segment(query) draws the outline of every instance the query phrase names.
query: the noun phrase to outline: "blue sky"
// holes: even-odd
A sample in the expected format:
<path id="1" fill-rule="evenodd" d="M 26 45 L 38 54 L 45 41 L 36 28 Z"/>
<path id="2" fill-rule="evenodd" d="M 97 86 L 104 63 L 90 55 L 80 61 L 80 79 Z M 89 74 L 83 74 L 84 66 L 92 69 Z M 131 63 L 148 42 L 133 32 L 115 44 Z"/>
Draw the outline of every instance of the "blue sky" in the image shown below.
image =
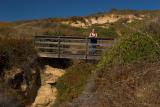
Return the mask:
<path id="1" fill-rule="evenodd" d="M 107 11 L 113 8 L 122 9 L 138 9 L 145 10 L 143 9 L 151 10 L 160 9 L 160 0 L 0 0 L 0 21 L 14 21 L 19 20 L 36 19 L 52 17 L 60 17 L 79 16 L 83 16 L 98 12 L 102 12 Z"/>

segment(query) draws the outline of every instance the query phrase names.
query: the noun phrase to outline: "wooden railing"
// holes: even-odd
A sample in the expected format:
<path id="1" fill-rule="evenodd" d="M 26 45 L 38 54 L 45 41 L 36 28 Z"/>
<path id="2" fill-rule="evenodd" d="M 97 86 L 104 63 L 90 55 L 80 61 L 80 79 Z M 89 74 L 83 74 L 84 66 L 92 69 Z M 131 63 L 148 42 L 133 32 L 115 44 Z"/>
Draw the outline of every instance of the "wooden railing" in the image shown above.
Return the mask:
<path id="1" fill-rule="evenodd" d="M 114 39 L 112 38 L 97 38 L 96 51 L 96 53 L 95 54 L 91 54 L 91 49 L 90 38 L 80 37 L 56 36 L 35 36 L 34 41 L 35 47 L 40 58 L 41 57 L 58 58 L 63 58 L 80 59 L 99 59 L 99 58 L 107 49 L 113 45 L 114 41 Z"/>

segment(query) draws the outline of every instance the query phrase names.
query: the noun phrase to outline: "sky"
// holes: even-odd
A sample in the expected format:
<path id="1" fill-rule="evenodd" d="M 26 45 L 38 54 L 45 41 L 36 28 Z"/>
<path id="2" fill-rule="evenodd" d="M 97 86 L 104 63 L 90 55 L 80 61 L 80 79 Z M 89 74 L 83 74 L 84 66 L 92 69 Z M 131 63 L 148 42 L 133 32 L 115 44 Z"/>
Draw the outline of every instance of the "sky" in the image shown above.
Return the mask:
<path id="1" fill-rule="evenodd" d="M 80 16 L 84 16 L 89 15 L 94 13 L 108 11 L 114 8 L 119 9 L 126 9 L 149 10 L 155 10 L 160 9 L 160 0 L 0 0 L 0 21 L 13 21 L 24 20 L 39 19 L 46 18 L 61 17 Z"/>

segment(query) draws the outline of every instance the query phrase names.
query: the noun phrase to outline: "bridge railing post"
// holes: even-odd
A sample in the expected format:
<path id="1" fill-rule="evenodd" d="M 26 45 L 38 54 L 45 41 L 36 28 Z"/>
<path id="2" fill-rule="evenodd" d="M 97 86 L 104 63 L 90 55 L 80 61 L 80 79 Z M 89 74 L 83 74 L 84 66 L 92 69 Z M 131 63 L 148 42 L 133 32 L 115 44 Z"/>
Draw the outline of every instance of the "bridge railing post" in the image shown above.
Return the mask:
<path id="1" fill-rule="evenodd" d="M 61 51 L 60 53 L 61 49 L 60 51 L 60 47 L 61 43 L 60 45 L 61 41 L 61 38 L 59 34 L 58 41 L 58 58 L 60 58 Z"/>
<path id="2" fill-rule="evenodd" d="M 88 42 L 88 37 L 86 37 L 86 47 L 85 58 L 87 61 L 88 57 L 88 47 L 89 49 L 88 45 L 89 47 Z"/>

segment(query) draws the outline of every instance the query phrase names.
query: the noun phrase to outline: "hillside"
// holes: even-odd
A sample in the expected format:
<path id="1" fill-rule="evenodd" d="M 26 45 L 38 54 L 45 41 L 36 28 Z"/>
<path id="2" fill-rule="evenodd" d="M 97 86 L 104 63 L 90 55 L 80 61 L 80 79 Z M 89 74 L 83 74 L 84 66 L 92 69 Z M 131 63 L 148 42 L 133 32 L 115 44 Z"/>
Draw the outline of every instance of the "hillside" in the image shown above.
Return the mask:
<path id="1" fill-rule="evenodd" d="M 87 70 L 83 70 L 88 74 L 78 73 L 82 70 L 78 68 L 81 66 L 80 68 L 84 68 L 83 65 L 78 64 L 77 67 L 75 66 L 63 77 L 59 81 L 57 85 L 60 93 L 57 97 L 58 97 L 55 107 L 76 107 L 74 106 L 81 107 L 115 107 L 159 107 L 160 103 L 159 94 L 159 70 L 160 70 L 159 66 L 160 44 L 159 30 L 160 28 L 159 18 L 157 14 L 156 17 L 152 17 L 151 19 L 147 20 L 148 19 L 142 20 L 136 20 L 131 23 L 127 23 L 123 24 L 123 20 L 115 23 L 111 26 L 118 30 L 121 34 L 117 40 L 116 44 L 108 51 L 106 53 L 98 64 L 95 69 Z M 76 80 L 73 75 L 77 75 L 78 75 Z"/>
<path id="2" fill-rule="evenodd" d="M 113 13 L 111 14 L 104 14 L 99 16 L 95 16 L 81 17 L 71 17 L 70 20 L 66 21 L 63 21 L 60 23 L 70 25 L 74 27 L 78 27 L 83 28 L 91 27 L 93 25 L 100 25 L 100 27 L 105 28 L 109 27 L 109 24 L 114 23 L 120 21 L 118 20 L 126 19 L 126 22 L 129 23 L 133 22 L 135 20 L 144 20 L 142 19 L 146 16 L 142 14 L 139 14 L 137 17 L 136 15 L 131 13 L 129 14 L 117 14 Z"/>
<path id="3" fill-rule="evenodd" d="M 52 18 L 36 20 L 32 20 L 12 22 L 0 22 L 0 96 L 4 97 L 4 99 L 0 99 L 0 105 L 19 107 L 24 107 L 32 105 L 35 106 L 40 105 L 43 107 L 49 106 L 62 107 L 160 107 L 160 80 L 160 35 L 160 16 L 160 10 L 150 11 L 120 10 L 113 10 L 106 13 L 99 13 L 81 17 L 59 18 Z M 64 59 L 60 60 L 54 59 L 48 59 L 38 58 L 37 54 L 34 48 L 32 39 L 34 35 L 69 36 L 88 36 L 88 35 L 92 28 L 95 28 L 99 37 L 110 37 L 115 38 L 115 44 L 107 51 L 103 55 L 99 62 L 94 61 L 68 60 Z"/>
<path id="4" fill-rule="evenodd" d="M 20 36 L 27 37 L 31 37 L 35 35 L 45 34 L 50 35 L 58 35 L 60 32 L 60 34 L 65 36 L 69 35 L 69 36 L 73 35 L 84 36 L 88 36 L 88 34 L 92 28 L 95 28 L 99 34 L 99 35 L 103 37 L 108 36 L 112 36 L 116 37 L 117 35 L 121 35 L 121 32 L 119 28 L 123 28 L 121 26 L 122 23 L 130 24 L 138 22 L 138 23 L 141 22 L 145 21 L 146 22 L 153 19 L 155 17 L 157 17 L 160 12 L 158 10 L 156 11 L 141 11 L 121 10 L 122 11 L 115 10 L 117 11 L 113 10 L 112 11 L 105 13 L 99 13 L 87 16 L 82 17 L 78 17 L 62 18 L 52 18 L 37 20 L 20 21 L 9 24 L 7 23 L 4 27 L 4 24 L 0 24 L 0 35 Z"/>
<path id="5" fill-rule="evenodd" d="M 75 98 L 67 100 L 60 104 L 59 107 L 116 107 L 160 107 L 160 85 L 159 87 L 160 79 L 160 56 L 159 58 L 160 52 L 160 46 L 159 48 L 160 40 L 159 31 L 160 27 L 159 18 L 153 22 L 149 22 L 147 25 L 143 23 L 145 26 L 133 32 L 130 28 L 131 33 L 125 33 L 122 38 L 118 39 L 117 43 L 108 51 L 106 53 L 102 58 L 97 67 L 93 72 L 90 77 L 87 81 L 85 86 L 80 94 Z M 146 31 L 148 33 L 142 33 Z M 77 80 L 78 83 L 81 80 Z"/>

